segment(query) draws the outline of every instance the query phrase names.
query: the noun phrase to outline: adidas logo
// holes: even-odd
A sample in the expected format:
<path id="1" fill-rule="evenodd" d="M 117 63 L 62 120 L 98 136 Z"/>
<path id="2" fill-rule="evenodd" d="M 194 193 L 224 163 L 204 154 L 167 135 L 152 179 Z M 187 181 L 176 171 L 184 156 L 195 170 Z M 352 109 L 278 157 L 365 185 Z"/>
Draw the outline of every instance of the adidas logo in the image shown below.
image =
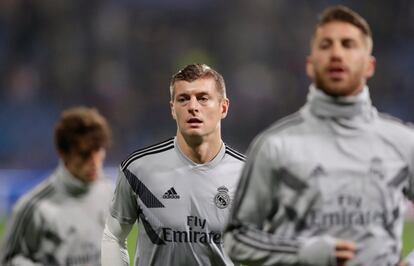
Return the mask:
<path id="1" fill-rule="evenodd" d="M 177 193 L 173 187 L 171 187 L 167 192 L 166 191 L 162 197 L 164 199 L 179 199 L 180 197 Z"/>
<path id="2" fill-rule="evenodd" d="M 320 177 L 326 175 L 326 173 L 324 169 L 321 165 L 317 165 L 317 167 L 312 171 L 310 176 L 313 177 Z"/>

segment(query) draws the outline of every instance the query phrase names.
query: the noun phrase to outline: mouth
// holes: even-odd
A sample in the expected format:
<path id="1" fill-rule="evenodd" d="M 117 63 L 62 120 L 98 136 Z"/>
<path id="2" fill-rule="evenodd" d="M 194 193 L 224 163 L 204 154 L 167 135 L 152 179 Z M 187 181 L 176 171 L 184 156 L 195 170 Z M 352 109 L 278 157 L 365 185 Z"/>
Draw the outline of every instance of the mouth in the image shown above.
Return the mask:
<path id="1" fill-rule="evenodd" d="M 196 127 L 203 123 L 204 122 L 200 119 L 196 118 L 191 118 L 187 120 L 187 123 L 192 127 Z"/>
<path id="2" fill-rule="evenodd" d="M 338 81 L 343 79 L 347 72 L 346 68 L 341 66 L 330 66 L 332 67 L 328 67 L 327 71 L 330 78 L 334 80 L 338 80 Z"/>

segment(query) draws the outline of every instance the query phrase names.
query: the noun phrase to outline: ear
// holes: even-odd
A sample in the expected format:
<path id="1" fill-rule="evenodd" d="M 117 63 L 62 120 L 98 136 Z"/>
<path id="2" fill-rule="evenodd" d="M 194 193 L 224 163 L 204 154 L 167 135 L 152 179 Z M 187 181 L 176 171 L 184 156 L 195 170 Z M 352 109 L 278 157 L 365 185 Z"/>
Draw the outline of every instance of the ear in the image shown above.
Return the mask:
<path id="1" fill-rule="evenodd" d="M 221 105 L 221 119 L 224 119 L 227 115 L 229 107 L 229 99 L 225 98 L 223 100 L 222 98 Z"/>
<path id="2" fill-rule="evenodd" d="M 369 61 L 368 61 L 366 69 L 366 73 L 365 73 L 366 78 L 369 78 L 373 76 L 375 72 L 376 64 L 376 58 L 374 56 L 370 55 Z"/>
<path id="3" fill-rule="evenodd" d="M 176 115 L 173 103 L 174 102 L 170 101 L 170 107 L 172 116 L 175 121 L 176 119 Z"/>
<path id="4" fill-rule="evenodd" d="M 313 80 L 315 75 L 314 74 L 314 67 L 312 63 L 312 59 L 311 56 L 308 56 L 306 62 L 306 72 L 309 78 Z"/>

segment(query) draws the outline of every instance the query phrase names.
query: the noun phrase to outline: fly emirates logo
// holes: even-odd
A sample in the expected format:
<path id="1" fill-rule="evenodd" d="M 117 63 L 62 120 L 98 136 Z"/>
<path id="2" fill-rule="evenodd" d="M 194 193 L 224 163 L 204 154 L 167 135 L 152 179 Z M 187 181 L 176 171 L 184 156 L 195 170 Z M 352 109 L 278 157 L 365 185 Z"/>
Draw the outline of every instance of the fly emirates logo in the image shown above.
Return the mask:
<path id="1" fill-rule="evenodd" d="M 188 229 L 184 231 L 176 230 L 166 227 L 162 229 L 162 234 L 161 238 L 166 242 L 191 243 L 213 243 L 218 244 L 222 243 L 222 236 L 221 232 L 216 232 L 212 231 L 208 232 L 207 227 L 207 220 L 196 216 L 187 216 L 187 220 L 186 222 Z"/>
<path id="2" fill-rule="evenodd" d="M 333 204 L 337 208 L 330 208 L 332 209 L 325 208 L 315 209 L 310 211 L 307 217 L 307 221 L 308 225 L 321 227 L 344 226 L 348 227 L 351 226 L 368 226 L 378 224 L 388 224 L 388 218 L 399 214 L 397 213 L 388 213 L 385 208 L 382 209 L 378 207 L 368 206 L 363 206 L 363 197 L 352 195 L 338 195 L 336 199 L 336 204 Z M 335 200 L 331 202 L 335 203 Z"/>

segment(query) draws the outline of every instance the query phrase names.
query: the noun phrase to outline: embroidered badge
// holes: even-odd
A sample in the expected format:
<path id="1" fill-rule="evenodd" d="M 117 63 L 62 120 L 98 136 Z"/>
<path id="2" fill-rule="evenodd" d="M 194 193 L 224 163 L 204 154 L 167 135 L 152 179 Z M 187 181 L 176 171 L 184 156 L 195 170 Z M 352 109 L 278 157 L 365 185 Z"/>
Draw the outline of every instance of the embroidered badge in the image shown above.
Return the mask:
<path id="1" fill-rule="evenodd" d="M 214 200 L 215 202 L 215 204 L 218 208 L 223 209 L 228 207 L 230 203 L 230 197 L 228 193 L 229 190 L 224 186 L 222 186 L 217 189 L 218 191 L 217 195 L 216 193 Z"/>

